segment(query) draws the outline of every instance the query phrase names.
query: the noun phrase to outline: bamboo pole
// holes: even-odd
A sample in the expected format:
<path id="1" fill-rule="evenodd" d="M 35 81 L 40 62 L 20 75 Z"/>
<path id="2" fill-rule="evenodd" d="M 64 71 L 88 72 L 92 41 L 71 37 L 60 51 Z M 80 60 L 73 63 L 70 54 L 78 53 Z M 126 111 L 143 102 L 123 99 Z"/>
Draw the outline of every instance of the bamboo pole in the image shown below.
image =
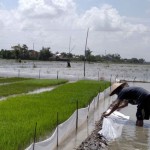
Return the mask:
<path id="1" fill-rule="evenodd" d="M 36 138 L 36 133 L 37 125 L 37 121 L 36 123 L 34 133 L 34 137 L 33 150 L 34 150 L 35 146 Z"/>
<path id="2" fill-rule="evenodd" d="M 85 67 L 86 55 L 87 43 L 88 37 L 89 29 L 88 27 L 87 33 L 85 46 L 85 49 L 84 56 L 85 54 L 84 59 L 84 78 L 85 76 Z"/>

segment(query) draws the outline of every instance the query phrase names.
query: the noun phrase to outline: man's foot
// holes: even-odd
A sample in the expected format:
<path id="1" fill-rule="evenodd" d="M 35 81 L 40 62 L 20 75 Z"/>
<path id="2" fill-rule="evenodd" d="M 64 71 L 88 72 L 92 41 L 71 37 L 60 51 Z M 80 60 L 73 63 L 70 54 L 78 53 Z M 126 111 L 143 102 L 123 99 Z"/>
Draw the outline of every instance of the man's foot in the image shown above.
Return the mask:
<path id="1" fill-rule="evenodd" d="M 136 126 L 143 127 L 143 120 L 137 120 L 136 122 Z"/>

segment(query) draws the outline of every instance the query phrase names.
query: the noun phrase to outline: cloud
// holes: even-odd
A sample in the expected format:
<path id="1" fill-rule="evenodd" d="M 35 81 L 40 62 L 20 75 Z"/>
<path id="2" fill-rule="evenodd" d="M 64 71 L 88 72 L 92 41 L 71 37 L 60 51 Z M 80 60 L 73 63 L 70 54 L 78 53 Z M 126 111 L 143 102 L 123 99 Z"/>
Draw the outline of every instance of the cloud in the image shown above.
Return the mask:
<path id="1" fill-rule="evenodd" d="M 104 6 L 100 8 L 96 7 L 91 8 L 91 9 L 86 11 L 80 18 L 78 23 L 80 24 L 78 25 L 82 27 L 84 24 L 84 28 L 85 26 L 89 26 L 94 30 L 121 30 L 119 29 L 121 26 L 120 27 L 122 20 L 120 16 L 119 16 L 117 11 L 109 5 L 104 5 Z"/>
<path id="2" fill-rule="evenodd" d="M 91 9 L 86 11 L 80 18 L 77 23 L 78 26 L 84 29 L 89 27 L 93 30 L 100 31 L 115 31 L 132 32 L 145 32 L 147 28 L 144 25 L 140 24 L 132 24 L 128 22 L 126 22 L 124 17 L 119 15 L 119 12 L 114 8 L 110 5 L 105 5 L 100 8 L 96 7 L 91 8 Z"/>
<path id="3" fill-rule="evenodd" d="M 21 14 L 26 17 L 33 18 L 37 18 L 41 19 L 46 18 L 52 19 L 53 18 L 58 18 L 65 15 L 69 13 L 74 9 L 74 5 L 75 5 L 72 0 L 40 0 L 19 0 L 19 7 L 18 9 Z"/>
<path id="4" fill-rule="evenodd" d="M 19 27 L 24 30 L 30 28 L 32 29 L 37 27 L 37 29 L 42 28 L 47 30 L 48 27 L 52 29 L 62 29 L 67 27 L 68 29 L 72 29 L 85 30 L 89 28 L 94 31 L 111 31 L 134 32 L 139 32 L 139 33 L 147 31 L 147 27 L 141 24 L 132 24 L 126 21 L 124 17 L 120 16 L 118 11 L 110 5 L 103 5 L 103 6 L 99 8 L 97 7 L 93 7 L 82 14 L 78 14 L 76 10 L 76 6 L 73 0 L 19 0 L 19 5 L 17 9 L 16 10 L 12 10 L 9 12 L 5 10 L 1 10 L 2 14 L 1 15 L 1 21 L 8 25 L 9 24 L 11 28 L 14 23 L 18 30 Z"/>
<path id="5" fill-rule="evenodd" d="M 1 43 L 2 48 L 10 48 L 14 44 L 26 44 L 30 46 L 33 43 L 35 43 L 35 48 L 39 49 L 43 46 L 50 46 L 53 50 L 57 51 L 61 51 L 67 50 L 70 36 L 72 36 L 73 44 L 77 48 L 72 52 L 75 53 L 82 54 L 83 48 L 84 50 L 84 45 L 87 28 L 90 28 L 90 31 L 88 45 L 94 53 L 99 54 L 106 49 L 108 49 L 108 52 L 119 53 L 124 55 L 124 56 L 132 52 L 134 56 L 135 54 L 134 49 L 147 49 L 149 44 L 150 39 L 148 34 L 149 28 L 145 25 L 141 23 L 132 22 L 132 18 L 128 18 L 120 15 L 116 8 L 115 8 L 110 5 L 106 4 L 101 7 L 93 7 L 86 11 L 79 14 L 76 5 L 75 0 L 19 0 L 17 8 L 12 10 L 7 10 L 0 8 L 0 32 L 6 36 L 1 37 Z"/>

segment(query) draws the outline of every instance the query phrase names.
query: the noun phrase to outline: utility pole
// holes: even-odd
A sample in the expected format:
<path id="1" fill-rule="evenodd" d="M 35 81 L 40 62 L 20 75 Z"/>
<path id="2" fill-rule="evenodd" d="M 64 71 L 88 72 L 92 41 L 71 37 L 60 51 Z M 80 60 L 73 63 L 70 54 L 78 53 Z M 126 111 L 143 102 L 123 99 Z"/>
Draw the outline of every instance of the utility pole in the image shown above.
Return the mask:
<path id="1" fill-rule="evenodd" d="M 69 45 L 69 51 L 67 63 L 67 67 L 71 67 L 70 61 L 70 57 L 71 49 L 70 51 L 71 43 L 71 38 L 70 36 Z"/>
<path id="2" fill-rule="evenodd" d="M 69 55 L 71 51 L 71 49 L 70 51 L 71 43 L 71 38 L 70 36 L 69 43 Z"/>
<path id="3" fill-rule="evenodd" d="M 33 51 L 34 49 L 34 42 L 33 44 Z"/>
<path id="4" fill-rule="evenodd" d="M 86 39 L 85 47 L 84 60 L 84 78 L 85 76 L 85 67 L 86 55 L 87 43 L 88 37 L 89 29 L 88 27 Z"/>

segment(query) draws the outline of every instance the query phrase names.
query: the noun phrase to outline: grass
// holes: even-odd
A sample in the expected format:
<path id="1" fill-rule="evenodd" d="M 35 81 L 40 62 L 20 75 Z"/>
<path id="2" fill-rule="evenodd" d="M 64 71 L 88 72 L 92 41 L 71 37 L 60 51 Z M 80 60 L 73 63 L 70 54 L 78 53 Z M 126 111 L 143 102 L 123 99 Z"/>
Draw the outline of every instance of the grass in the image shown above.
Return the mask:
<path id="1" fill-rule="evenodd" d="M 8 81 L 12 82 L 10 81 L 18 81 L 20 82 L 16 82 L 9 84 L 5 84 L 0 86 L 0 97 L 1 97 L 17 94 L 26 93 L 30 91 L 31 91 L 44 87 L 48 87 L 50 86 L 62 84 L 67 82 L 67 80 L 59 79 L 60 80 L 41 79 L 18 79 L 20 80 L 16 79 L 11 79 Z"/>
<path id="2" fill-rule="evenodd" d="M 76 101 L 78 100 L 79 104 L 79 108 L 84 107 L 96 96 L 98 92 L 102 91 L 109 86 L 109 82 L 101 81 L 89 81 L 85 80 L 83 81 L 79 81 L 75 83 L 70 83 L 59 86 L 55 89 L 51 91 L 38 94 L 19 96 L 11 98 L 5 101 L 0 101 L 0 136 L 1 134 L 0 143 L 0 149 L 7 150 L 19 150 L 24 149 L 28 145 L 33 142 L 34 130 L 37 121 L 37 139 L 44 138 L 48 133 L 52 132 L 56 125 L 56 117 L 57 111 L 59 114 L 59 123 L 63 122 L 70 117 L 70 116 L 76 109 Z"/>
<path id="3" fill-rule="evenodd" d="M 24 78 L 18 77 L 4 78 L 0 77 L 0 83 L 9 83 L 21 81 L 26 80 L 30 80 L 32 78 Z"/>

